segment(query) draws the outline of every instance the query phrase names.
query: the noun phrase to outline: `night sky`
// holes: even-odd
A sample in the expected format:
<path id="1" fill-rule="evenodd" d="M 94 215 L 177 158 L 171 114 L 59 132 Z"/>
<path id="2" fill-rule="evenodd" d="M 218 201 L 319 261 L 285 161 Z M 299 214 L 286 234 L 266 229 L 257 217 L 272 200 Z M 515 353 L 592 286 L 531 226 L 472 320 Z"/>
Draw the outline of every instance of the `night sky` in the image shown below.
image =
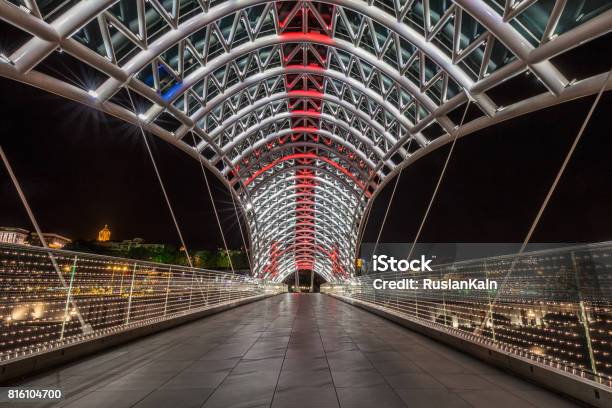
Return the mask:
<path id="1" fill-rule="evenodd" d="M 0 78 L 0 86 L 3 96 L 0 126 L 1 141 L 43 230 L 63 234 L 75 239 L 93 239 L 104 224 L 109 224 L 115 240 L 141 237 L 150 242 L 178 243 L 178 239 L 138 129 L 101 113 L 28 86 Z M 589 108 L 594 96 L 511 120 L 463 138 L 458 142 L 440 190 L 419 242 L 521 242 Z M 612 93 L 606 93 L 602 99 L 533 237 L 533 242 L 592 242 L 612 239 L 612 194 L 611 127 L 608 121 L 612 108 Z M 221 241 L 198 162 L 159 139 L 151 136 L 150 141 L 188 246 L 210 248 L 221 246 Z M 448 151 L 447 146 L 423 158 L 403 171 L 382 238 L 382 242 L 411 242 L 421 220 Z M 32 228 L 4 169 L 0 166 L 0 225 Z M 211 176 L 214 195 L 233 248 L 242 245 L 230 196 L 220 182 Z M 364 241 L 375 241 L 393 184 L 392 180 L 376 201 Z"/>

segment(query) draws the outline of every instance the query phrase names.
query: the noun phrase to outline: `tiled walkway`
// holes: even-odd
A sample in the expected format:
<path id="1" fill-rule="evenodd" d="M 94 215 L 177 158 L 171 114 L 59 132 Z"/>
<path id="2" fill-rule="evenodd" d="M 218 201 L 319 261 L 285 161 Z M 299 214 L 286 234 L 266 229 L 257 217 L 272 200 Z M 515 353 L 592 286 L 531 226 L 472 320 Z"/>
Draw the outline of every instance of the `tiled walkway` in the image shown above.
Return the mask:
<path id="1" fill-rule="evenodd" d="M 244 306 L 130 343 L 56 370 L 22 384 L 31 385 L 61 386 L 68 398 L 60 404 L 36 406 L 66 406 L 72 408 L 107 407 L 111 408 L 262 407 L 356 408 L 431 407 L 549 407 L 559 408 L 575 406 L 556 395 L 508 375 L 471 358 L 374 315 L 324 295 L 312 294 L 286 294 Z"/>

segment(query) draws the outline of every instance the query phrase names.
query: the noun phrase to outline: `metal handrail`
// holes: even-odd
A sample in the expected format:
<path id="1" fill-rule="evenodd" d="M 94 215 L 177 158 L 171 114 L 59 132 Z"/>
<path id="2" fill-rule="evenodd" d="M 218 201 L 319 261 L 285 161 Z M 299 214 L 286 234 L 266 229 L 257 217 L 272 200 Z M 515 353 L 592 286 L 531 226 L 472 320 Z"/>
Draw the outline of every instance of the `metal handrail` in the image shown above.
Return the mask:
<path id="1" fill-rule="evenodd" d="M 243 300 L 287 291 L 287 286 L 248 276 L 202 269 L 64 250 L 42 248 L 23 245 L 0 244 L 0 364 L 17 358 L 56 349 L 65 345 L 106 336 L 118 332 L 149 325 Z"/>

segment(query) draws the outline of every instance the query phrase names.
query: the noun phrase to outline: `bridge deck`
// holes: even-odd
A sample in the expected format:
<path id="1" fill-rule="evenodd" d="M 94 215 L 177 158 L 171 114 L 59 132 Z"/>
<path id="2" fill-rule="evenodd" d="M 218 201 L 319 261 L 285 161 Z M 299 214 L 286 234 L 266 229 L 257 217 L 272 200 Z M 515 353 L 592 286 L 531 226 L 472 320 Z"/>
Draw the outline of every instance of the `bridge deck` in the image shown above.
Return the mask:
<path id="1" fill-rule="evenodd" d="M 42 404 L 37 406 L 98 407 L 168 407 L 172 408 L 193 407 L 343 407 L 497 407 L 568 407 L 574 405 L 558 396 L 507 374 L 374 315 L 324 295 L 286 294 L 244 306 L 133 342 L 127 345 L 104 352 L 21 383 L 25 385 L 61 386 L 68 397 L 60 405 Z"/>

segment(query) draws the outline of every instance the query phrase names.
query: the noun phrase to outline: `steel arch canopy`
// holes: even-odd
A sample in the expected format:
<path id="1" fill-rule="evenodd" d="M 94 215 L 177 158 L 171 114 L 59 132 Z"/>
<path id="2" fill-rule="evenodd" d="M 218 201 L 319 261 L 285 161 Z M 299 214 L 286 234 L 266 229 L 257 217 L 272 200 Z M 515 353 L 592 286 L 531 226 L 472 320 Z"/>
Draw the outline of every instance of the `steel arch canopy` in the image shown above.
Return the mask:
<path id="1" fill-rule="evenodd" d="M 0 18 L 23 31 L 29 38 L 1 55 L 0 75 L 47 90 L 141 126 L 200 161 L 228 187 L 242 208 L 250 240 L 254 275 L 280 281 L 299 269 L 311 269 L 329 281 L 350 279 L 364 219 L 378 193 L 400 169 L 450 141 L 457 131 L 462 136 L 512 117 L 597 92 L 605 77 L 601 74 L 579 81 L 567 81 L 550 58 L 612 30 L 612 4 L 589 8 L 581 2 L 530 0 L 458 0 L 441 2 L 381 0 L 270 1 L 262 0 L 92 0 L 77 2 L 30 0 L 0 0 Z M 64 52 L 98 71 L 100 78 L 89 90 L 45 74 L 37 67 L 54 51 Z M 504 107 L 496 105 L 486 92 L 522 72 L 532 72 L 544 91 Z M 459 127 L 449 114 L 470 99 L 483 114 Z M 118 104 L 117 93 L 126 87 L 145 104 L 135 109 Z"/>

